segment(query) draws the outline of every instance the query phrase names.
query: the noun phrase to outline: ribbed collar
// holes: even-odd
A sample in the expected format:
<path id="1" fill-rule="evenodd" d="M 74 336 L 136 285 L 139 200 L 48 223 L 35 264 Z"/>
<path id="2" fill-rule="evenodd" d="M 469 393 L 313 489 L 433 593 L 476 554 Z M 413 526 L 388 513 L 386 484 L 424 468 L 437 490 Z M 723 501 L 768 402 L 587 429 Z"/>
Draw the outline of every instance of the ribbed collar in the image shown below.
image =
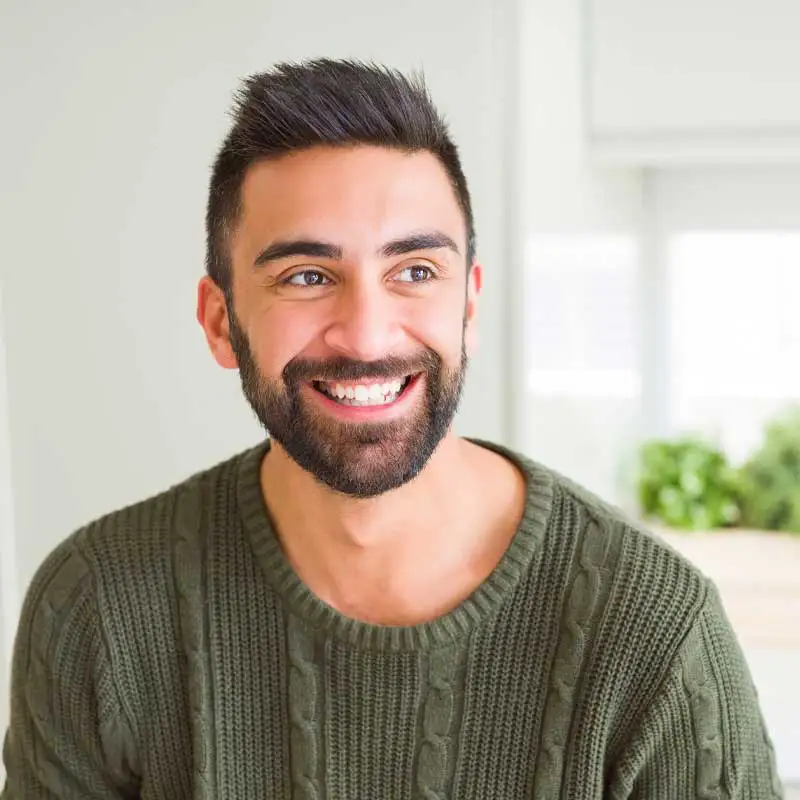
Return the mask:
<path id="1" fill-rule="evenodd" d="M 518 454 L 499 445 L 481 440 L 471 439 L 476 444 L 492 450 L 509 459 L 518 466 L 525 476 L 527 488 L 523 517 L 511 542 L 493 571 L 468 598 L 451 611 L 431 621 L 412 626 L 385 626 L 363 622 L 347 617 L 317 597 L 300 579 L 285 554 L 270 522 L 260 484 L 260 465 L 269 448 L 269 440 L 243 454 L 239 468 L 238 487 L 239 504 L 245 527 L 255 552 L 267 577 L 291 612 L 325 635 L 344 641 L 362 649 L 401 651 L 423 650 L 450 643 L 463 636 L 497 612 L 528 570 L 542 538 L 551 512 L 553 493 L 553 475 L 543 467 Z"/>

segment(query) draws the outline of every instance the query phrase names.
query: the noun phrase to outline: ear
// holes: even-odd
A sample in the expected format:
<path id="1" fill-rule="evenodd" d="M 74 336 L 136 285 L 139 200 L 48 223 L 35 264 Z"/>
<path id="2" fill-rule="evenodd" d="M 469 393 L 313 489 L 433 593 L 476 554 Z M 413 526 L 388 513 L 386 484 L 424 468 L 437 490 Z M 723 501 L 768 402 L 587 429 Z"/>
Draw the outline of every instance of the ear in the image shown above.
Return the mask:
<path id="1" fill-rule="evenodd" d="M 204 276 L 198 284 L 197 299 L 197 319 L 204 331 L 209 348 L 216 362 L 225 369 L 238 369 L 238 363 L 230 343 L 229 332 L 229 319 L 223 291 L 210 277 Z"/>
<path id="2" fill-rule="evenodd" d="M 467 291 L 465 315 L 465 346 L 468 356 L 472 356 L 476 350 L 478 345 L 477 328 L 477 312 L 478 298 L 482 288 L 482 266 L 475 261 L 470 270 L 467 282 Z"/>

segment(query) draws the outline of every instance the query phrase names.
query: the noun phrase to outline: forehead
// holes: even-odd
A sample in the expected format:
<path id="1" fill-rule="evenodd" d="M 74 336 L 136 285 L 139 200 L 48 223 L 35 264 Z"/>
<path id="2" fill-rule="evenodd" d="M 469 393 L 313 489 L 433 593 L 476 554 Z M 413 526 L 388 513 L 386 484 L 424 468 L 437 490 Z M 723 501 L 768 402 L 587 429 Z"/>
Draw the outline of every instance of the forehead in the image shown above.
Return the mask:
<path id="1" fill-rule="evenodd" d="M 373 250 L 383 243 L 417 230 L 438 229 L 450 235 L 461 247 L 465 246 L 466 232 L 464 218 L 444 167 L 434 155 L 428 152 L 409 153 L 389 148 L 358 146 L 354 147 L 318 147 L 257 163 L 247 172 L 242 189 L 242 212 L 235 238 L 235 250 L 253 251 L 262 247 L 273 237 L 290 235 L 316 237 L 341 245 L 347 251 Z"/>

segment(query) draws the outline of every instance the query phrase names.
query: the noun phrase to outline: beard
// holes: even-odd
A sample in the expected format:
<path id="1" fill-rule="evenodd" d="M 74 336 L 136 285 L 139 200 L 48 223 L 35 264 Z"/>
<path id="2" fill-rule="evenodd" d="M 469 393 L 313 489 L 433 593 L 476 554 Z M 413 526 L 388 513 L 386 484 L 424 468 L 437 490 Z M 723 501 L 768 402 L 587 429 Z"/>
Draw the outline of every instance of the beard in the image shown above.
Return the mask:
<path id="1" fill-rule="evenodd" d="M 258 368 L 248 340 L 233 311 L 229 306 L 230 341 L 238 362 L 243 393 L 256 416 L 271 438 L 278 442 L 298 465 L 332 490 L 356 498 L 371 498 L 402 486 L 420 473 L 450 428 L 460 401 L 468 361 L 462 332 L 461 360 L 457 368 L 447 367 L 438 353 L 427 347 L 411 357 L 390 356 L 377 361 L 363 362 L 339 357 L 325 360 L 294 359 L 287 364 L 278 380 L 264 377 Z M 424 395 L 403 418 L 373 422 L 354 422 L 337 419 L 311 403 L 301 390 L 312 380 L 347 382 L 380 375 L 388 380 L 420 373 L 424 382 Z"/>

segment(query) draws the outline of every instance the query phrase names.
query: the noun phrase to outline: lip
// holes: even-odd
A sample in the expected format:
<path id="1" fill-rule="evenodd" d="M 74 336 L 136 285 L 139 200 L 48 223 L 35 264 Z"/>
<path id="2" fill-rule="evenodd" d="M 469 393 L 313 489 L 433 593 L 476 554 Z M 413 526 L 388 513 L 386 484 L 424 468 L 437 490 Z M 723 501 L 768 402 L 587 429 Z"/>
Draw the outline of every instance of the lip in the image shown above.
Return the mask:
<path id="1" fill-rule="evenodd" d="M 412 377 L 408 385 L 398 399 L 390 404 L 371 406 L 345 406 L 338 403 L 313 387 L 310 383 L 304 384 L 303 389 L 325 412 L 345 421 L 360 422 L 369 421 L 374 422 L 394 419 L 403 415 L 411 404 L 415 403 L 415 398 L 421 390 L 423 373 L 418 373 Z"/>

